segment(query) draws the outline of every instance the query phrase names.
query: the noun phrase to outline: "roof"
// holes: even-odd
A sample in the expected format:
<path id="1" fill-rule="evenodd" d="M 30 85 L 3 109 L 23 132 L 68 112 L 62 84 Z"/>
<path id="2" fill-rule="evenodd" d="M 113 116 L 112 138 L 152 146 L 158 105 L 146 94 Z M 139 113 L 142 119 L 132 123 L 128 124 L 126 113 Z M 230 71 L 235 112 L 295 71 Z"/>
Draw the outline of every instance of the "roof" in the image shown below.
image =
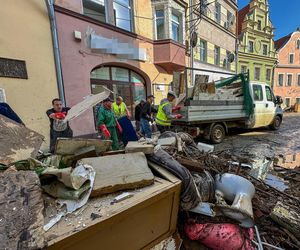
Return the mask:
<path id="1" fill-rule="evenodd" d="M 246 15 L 249 13 L 250 9 L 250 4 L 247 5 L 238 12 L 238 35 L 241 34 L 242 30 L 242 25 Z"/>
<path id="2" fill-rule="evenodd" d="M 291 37 L 292 33 L 290 33 L 290 34 L 279 39 L 274 42 L 275 43 L 275 47 L 277 51 L 278 50 L 284 46 L 289 40 Z"/>

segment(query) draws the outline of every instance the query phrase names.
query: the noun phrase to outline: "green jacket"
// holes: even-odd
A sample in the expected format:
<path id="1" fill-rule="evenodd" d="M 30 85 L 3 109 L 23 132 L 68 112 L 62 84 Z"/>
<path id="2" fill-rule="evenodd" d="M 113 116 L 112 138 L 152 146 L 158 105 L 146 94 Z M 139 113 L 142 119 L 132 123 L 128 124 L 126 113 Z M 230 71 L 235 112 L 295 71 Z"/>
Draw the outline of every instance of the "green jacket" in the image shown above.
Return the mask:
<path id="1" fill-rule="evenodd" d="M 106 109 L 105 107 L 101 106 L 98 111 L 97 127 L 98 126 L 102 126 L 101 125 L 105 124 L 107 128 L 112 127 L 116 127 L 116 117 L 113 111 L 113 110 Z"/>

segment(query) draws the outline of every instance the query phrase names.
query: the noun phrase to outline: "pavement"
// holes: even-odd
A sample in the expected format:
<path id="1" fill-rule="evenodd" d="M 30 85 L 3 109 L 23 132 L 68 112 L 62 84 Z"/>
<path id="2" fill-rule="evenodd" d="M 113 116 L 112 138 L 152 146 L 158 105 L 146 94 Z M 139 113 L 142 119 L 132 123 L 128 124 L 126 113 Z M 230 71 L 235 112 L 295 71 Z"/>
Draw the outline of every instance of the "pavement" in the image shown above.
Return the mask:
<path id="1" fill-rule="evenodd" d="M 280 155 L 286 156 L 287 155 L 295 155 L 300 154 L 300 114 L 296 113 L 286 113 L 284 116 L 283 122 L 279 130 L 273 131 L 267 128 L 262 128 L 251 130 L 242 130 L 238 129 L 230 131 L 222 144 L 215 145 L 215 151 L 219 152 L 221 151 L 225 151 L 234 156 L 238 158 L 260 158 L 267 157 L 271 158 L 271 159 Z"/>

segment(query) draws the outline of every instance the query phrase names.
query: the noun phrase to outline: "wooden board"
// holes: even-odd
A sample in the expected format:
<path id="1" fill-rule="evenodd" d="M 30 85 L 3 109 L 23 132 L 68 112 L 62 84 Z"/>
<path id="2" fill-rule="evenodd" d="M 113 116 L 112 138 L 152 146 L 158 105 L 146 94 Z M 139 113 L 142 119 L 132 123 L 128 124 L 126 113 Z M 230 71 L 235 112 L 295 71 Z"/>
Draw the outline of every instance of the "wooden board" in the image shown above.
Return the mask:
<path id="1" fill-rule="evenodd" d="M 123 190 L 139 188 L 152 184 L 154 180 L 154 176 L 148 166 L 147 159 L 143 153 L 134 153 L 128 154 L 115 155 L 82 159 L 82 162 L 92 166 L 96 172 L 95 180 L 93 188 L 91 195 L 93 197 L 111 193 Z"/>
<path id="2" fill-rule="evenodd" d="M 45 245 L 44 230 L 43 231 L 44 221 L 43 212 L 44 206 L 39 178 L 33 171 L 20 171 L 16 172 L 12 170 L 8 170 L 0 174 L 0 215 L 1 221 L 0 232 L 1 238 L 0 245 L 0 249 L 44 249 Z"/>
<path id="3" fill-rule="evenodd" d="M 34 131 L 29 129 L 22 125 L 0 114 L 0 163 L 7 165 L 14 162 L 21 160 L 27 159 L 31 157 L 35 157 L 37 154 L 43 141 L 44 137 Z"/>
<path id="4" fill-rule="evenodd" d="M 81 149 L 84 148 L 91 146 L 95 146 L 96 153 L 99 154 L 107 151 L 110 150 L 111 145 L 113 141 L 107 140 L 94 139 L 76 138 L 58 138 L 57 143 L 56 141 L 55 153 L 61 155 L 73 155 Z"/>

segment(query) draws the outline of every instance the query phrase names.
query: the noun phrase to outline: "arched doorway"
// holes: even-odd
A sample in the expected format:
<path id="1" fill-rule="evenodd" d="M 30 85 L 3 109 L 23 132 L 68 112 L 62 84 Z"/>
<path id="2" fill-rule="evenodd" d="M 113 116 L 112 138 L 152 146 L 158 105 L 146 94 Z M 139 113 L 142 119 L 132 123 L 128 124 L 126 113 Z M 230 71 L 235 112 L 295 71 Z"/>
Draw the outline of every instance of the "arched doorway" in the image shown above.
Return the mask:
<path id="1" fill-rule="evenodd" d="M 92 94 L 96 94 L 102 92 L 104 86 L 114 92 L 110 97 L 115 101 L 117 96 L 122 96 L 126 105 L 131 112 L 134 118 L 134 112 L 135 106 L 139 103 L 141 99 L 145 99 L 146 95 L 146 83 L 143 77 L 134 71 L 123 67 L 109 66 L 102 66 L 91 71 L 91 90 Z"/>

